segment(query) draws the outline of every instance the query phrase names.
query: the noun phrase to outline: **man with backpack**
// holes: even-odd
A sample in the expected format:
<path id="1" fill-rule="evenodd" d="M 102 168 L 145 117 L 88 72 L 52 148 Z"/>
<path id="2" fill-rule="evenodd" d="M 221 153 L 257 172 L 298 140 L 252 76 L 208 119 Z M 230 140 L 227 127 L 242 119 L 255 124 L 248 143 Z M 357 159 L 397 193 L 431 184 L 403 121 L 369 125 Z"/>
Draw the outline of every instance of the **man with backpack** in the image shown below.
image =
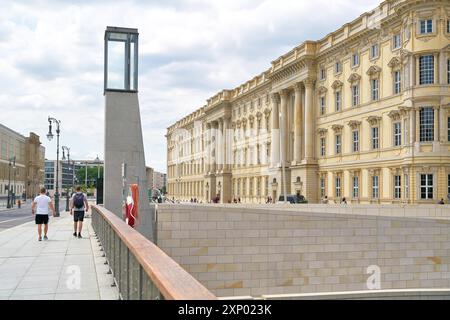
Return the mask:
<path id="1" fill-rule="evenodd" d="M 84 217 L 85 213 L 89 208 L 86 195 L 81 192 L 81 186 L 77 186 L 76 191 L 73 195 L 71 199 L 70 208 L 70 213 L 74 218 L 74 231 L 73 236 L 75 237 L 82 238 L 81 234 Z"/>

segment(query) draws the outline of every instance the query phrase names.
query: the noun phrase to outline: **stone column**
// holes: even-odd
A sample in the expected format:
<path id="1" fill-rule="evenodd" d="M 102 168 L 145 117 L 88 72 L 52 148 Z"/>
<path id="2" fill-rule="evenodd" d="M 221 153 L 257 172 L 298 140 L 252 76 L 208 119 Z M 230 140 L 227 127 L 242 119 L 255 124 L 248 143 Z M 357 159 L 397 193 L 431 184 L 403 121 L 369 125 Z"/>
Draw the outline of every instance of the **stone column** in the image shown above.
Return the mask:
<path id="1" fill-rule="evenodd" d="M 434 84 L 439 84 L 440 82 L 440 77 L 439 60 L 439 55 L 438 53 L 434 53 L 433 55 L 434 59 Z"/>
<path id="2" fill-rule="evenodd" d="M 420 108 L 415 108 L 415 142 L 420 142 Z"/>
<path id="3" fill-rule="evenodd" d="M 314 159 L 314 143 L 315 139 L 314 134 L 314 117 L 313 94 L 313 81 L 309 79 L 304 81 L 305 89 L 305 123 L 304 121 L 305 127 L 305 159 L 306 161 Z"/>
<path id="4" fill-rule="evenodd" d="M 416 85 L 416 57 L 413 55 L 411 55 L 410 60 L 410 87 L 412 87 Z"/>
<path id="5" fill-rule="evenodd" d="M 288 157 L 288 142 L 289 138 L 288 123 L 288 113 L 287 109 L 288 101 L 289 94 L 288 96 L 289 91 L 286 89 L 284 89 L 280 91 L 281 104 L 281 114 L 280 133 L 282 132 L 283 135 L 281 141 L 281 152 L 283 152 L 283 157 L 284 165 L 288 164 L 287 163 Z"/>
<path id="6" fill-rule="evenodd" d="M 210 123 L 206 123 L 206 161 L 205 165 L 206 173 L 208 174 L 211 170 L 211 152 L 212 148 L 211 137 L 211 125 Z"/>
<path id="7" fill-rule="evenodd" d="M 212 158 L 212 172 L 216 172 L 217 168 L 217 159 L 218 153 L 217 146 L 218 146 L 217 142 L 217 138 L 218 122 L 216 121 L 212 123 L 212 137 L 214 137 L 214 141 L 212 144 L 211 155 L 213 150 L 214 150 L 214 155 Z"/>
<path id="8" fill-rule="evenodd" d="M 223 163 L 224 165 L 223 158 L 224 151 L 223 136 L 223 120 L 221 117 L 218 121 L 218 129 L 216 139 L 216 147 L 217 157 L 216 155 L 217 163 L 217 169 L 219 172 L 223 170 Z"/>
<path id="9" fill-rule="evenodd" d="M 416 112 L 414 108 L 411 108 L 409 112 L 409 119 L 410 123 L 409 134 L 410 135 L 409 140 L 410 145 L 413 146 L 416 140 Z"/>
<path id="10" fill-rule="evenodd" d="M 446 111 L 443 106 L 440 106 L 439 111 L 439 115 L 440 127 L 439 125 L 440 133 L 440 141 L 443 142 L 447 141 L 446 122 L 445 111 Z"/>
<path id="11" fill-rule="evenodd" d="M 229 128 L 230 124 L 230 118 L 225 117 L 227 118 L 224 118 L 223 133 L 223 151 L 224 149 L 223 156 L 223 170 L 228 171 L 229 169 L 230 160 L 231 156 L 231 146 L 232 136 L 230 136 Z"/>
<path id="12" fill-rule="evenodd" d="M 279 107 L 280 97 L 278 93 L 274 93 L 272 96 L 272 106 L 271 119 L 272 123 L 271 138 L 271 167 L 277 167 L 279 163 L 279 134 Z"/>
<path id="13" fill-rule="evenodd" d="M 294 126 L 295 124 L 294 131 L 294 162 L 297 164 L 301 162 L 301 134 L 302 112 L 302 91 L 301 84 L 297 83 L 294 87 L 295 92 L 294 113 Z"/>
<path id="14" fill-rule="evenodd" d="M 434 106 L 436 107 L 433 107 L 433 111 L 434 127 L 434 142 L 438 142 L 439 140 L 439 110 L 440 110 L 438 106 Z"/>

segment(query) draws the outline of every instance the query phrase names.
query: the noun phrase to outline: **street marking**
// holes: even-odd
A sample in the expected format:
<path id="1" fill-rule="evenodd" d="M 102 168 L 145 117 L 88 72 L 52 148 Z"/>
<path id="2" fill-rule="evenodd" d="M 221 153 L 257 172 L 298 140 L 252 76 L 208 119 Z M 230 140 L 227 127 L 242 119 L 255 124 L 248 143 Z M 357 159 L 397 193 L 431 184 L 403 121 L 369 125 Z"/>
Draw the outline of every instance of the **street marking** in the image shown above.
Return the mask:
<path id="1" fill-rule="evenodd" d="M 9 222 L 18 220 L 30 218 L 31 217 L 20 217 L 22 218 L 18 218 L 2 221 L 1 220 L 0 224 Z"/>

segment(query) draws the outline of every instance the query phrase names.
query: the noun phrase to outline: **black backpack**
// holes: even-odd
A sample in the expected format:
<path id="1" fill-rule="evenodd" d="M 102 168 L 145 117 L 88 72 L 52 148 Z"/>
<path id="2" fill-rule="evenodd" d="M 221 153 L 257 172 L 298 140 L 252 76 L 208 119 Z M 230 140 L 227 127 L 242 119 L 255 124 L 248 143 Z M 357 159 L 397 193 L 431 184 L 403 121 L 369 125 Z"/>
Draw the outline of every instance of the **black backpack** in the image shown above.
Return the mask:
<path id="1" fill-rule="evenodd" d="M 74 204 L 75 208 L 79 209 L 83 208 L 84 204 L 84 194 L 82 193 L 76 193 L 74 196 Z"/>

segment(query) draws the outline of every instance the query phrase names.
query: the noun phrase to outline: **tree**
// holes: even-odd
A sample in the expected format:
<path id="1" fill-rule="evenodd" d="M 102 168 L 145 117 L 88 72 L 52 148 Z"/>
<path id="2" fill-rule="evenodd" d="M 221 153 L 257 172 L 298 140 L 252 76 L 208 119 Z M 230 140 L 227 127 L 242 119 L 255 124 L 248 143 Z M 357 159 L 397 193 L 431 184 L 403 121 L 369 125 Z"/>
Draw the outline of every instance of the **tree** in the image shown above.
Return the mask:
<path id="1" fill-rule="evenodd" d="M 90 188 L 96 187 L 96 183 L 98 174 L 98 171 L 97 166 L 93 166 L 89 167 L 88 165 L 87 172 L 87 186 L 84 185 L 86 185 L 85 180 L 86 182 L 86 171 L 85 167 L 81 168 L 76 171 L 76 183 L 83 186 Z M 103 167 L 99 167 L 100 173 L 100 178 L 103 178 Z"/>

